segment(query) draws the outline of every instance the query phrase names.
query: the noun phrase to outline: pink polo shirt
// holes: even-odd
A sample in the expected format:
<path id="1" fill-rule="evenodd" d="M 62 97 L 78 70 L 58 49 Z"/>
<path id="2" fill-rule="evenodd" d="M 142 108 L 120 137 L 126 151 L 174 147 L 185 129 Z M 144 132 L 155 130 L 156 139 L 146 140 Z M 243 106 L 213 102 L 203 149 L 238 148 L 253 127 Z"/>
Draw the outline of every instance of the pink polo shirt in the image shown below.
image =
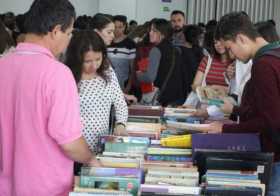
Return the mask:
<path id="1" fill-rule="evenodd" d="M 73 178 L 73 161 L 66 157 L 62 151 L 60 145 L 71 142 L 81 137 L 81 125 L 77 89 L 74 79 L 70 70 L 64 65 L 56 60 L 49 50 L 38 45 L 27 43 L 23 43 L 18 45 L 15 51 L 0 59 L 0 148 L 2 157 L 0 171 L 0 196 L 61 196 L 67 195 L 72 186 Z"/>

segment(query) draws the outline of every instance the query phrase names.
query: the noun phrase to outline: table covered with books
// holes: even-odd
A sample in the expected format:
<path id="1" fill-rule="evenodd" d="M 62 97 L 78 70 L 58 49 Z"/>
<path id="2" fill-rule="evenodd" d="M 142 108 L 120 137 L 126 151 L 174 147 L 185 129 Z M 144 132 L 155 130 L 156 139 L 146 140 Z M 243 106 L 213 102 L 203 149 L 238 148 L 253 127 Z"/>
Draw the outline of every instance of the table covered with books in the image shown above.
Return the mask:
<path id="1" fill-rule="evenodd" d="M 98 153 L 97 158 L 102 166 L 96 167 L 83 166 L 80 175 L 75 177 L 75 184 L 70 196 L 117 195 L 129 195 L 134 196 L 141 195 L 145 196 L 160 195 L 224 195 L 245 196 L 265 195 L 270 176 L 273 154 L 260 152 L 261 150 L 259 138 L 258 134 L 207 134 L 199 132 L 199 127 L 204 126 L 209 122 L 204 119 L 199 117 L 194 117 L 190 114 L 196 109 L 182 108 L 164 108 L 157 106 L 144 106 L 137 105 L 129 107 L 129 116 L 126 129 L 128 135 L 122 136 L 107 135 L 99 138 Z M 227 119 L 219 119 L 221 120 L 231 122 Z"/>

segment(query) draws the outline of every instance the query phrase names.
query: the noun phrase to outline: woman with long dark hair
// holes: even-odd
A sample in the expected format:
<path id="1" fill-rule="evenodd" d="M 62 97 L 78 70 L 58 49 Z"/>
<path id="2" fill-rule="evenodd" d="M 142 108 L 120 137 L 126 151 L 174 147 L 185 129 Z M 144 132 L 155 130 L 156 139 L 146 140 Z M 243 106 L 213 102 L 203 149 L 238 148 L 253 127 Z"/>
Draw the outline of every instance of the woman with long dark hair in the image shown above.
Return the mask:
<path id="1" fill-rule="evenodd" d="M 120 135 L 123 131 L 127 120 L 128 112 L 127 105 L 125 101 L 124 96 L 121 90 L 115 74 L 107 60 L 106 46 L 104 42 L 96 32 L 88 30 L 75 32 L 67 50 L 65 63 L 72 71 L 78 86 L 80 101 L 81 115 L 84 127 L 83 134 L 92 151 L 96 151 L 97 142 L 99 137 L 109 133 L 109 122 L 111 106 L 112 104 L 114 106 L 116 113 L 116 128 L 115 133 Z"/>
<path id="2" fill-rule="evenodd" d="M 180 56 L 180 52 L 172 45 L 171 41 L 172 29 L 171 24 L 167 20 L 163 19 L 153 19 L 151 22 L 151 28 L 149 34 L 151 44 L 152 42 L 155 46 L 151 50 L 149 54 L 149 66 L 145 72 L 141 71 L 137 71 L 137 77 L 139 81 L 144 82 L 153 82 L 155 87 L 153 98 L 153 104 L 159 103 L 159 104 L 164 106 L 169 105 L 181 105 L 184 101 L 185 98 L 184 93 L 184 89 L 183 78 L 185 77 L 182 70 Z"/>

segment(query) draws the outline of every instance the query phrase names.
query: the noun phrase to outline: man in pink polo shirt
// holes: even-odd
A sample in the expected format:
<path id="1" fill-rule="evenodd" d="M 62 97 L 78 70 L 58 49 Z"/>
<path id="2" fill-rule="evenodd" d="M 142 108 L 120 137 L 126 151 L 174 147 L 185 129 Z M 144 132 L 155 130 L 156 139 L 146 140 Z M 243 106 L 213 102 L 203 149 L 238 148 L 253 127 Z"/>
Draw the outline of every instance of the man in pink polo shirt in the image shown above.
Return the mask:
<path id="1" fill-rule="evenodd" d="M 94 158 L 81 134 L 81 125 L 77 89 L 75 82 L 70 70 L 65 66 L 57 61 L 55 57 L 64 51 L 70 41 L 75 17 L 75 9 L 68 0 L 35 0 L 26 16 L 25 27 L 27 32 L 25 42 L 18 45 L 15 51 L 0 59 L 0 158 L 0 196 L 60 196 L 68 195 L 73 182 L 73 161 L 84 163 L 95 163 Z"/>

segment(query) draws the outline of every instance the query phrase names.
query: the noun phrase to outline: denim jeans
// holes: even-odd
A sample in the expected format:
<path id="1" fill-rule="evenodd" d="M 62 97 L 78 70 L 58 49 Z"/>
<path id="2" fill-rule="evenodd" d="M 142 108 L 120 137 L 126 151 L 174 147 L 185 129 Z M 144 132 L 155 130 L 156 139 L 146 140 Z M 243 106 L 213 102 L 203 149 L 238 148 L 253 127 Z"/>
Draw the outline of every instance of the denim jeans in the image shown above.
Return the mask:
<path id="1" fill-rule="evenodd" d="M 268 196 L 280 196 L 280 162 L 276 162 L 273 164 L 272 171 L 270 180 L 270 184 L 268 190 Z"/>

